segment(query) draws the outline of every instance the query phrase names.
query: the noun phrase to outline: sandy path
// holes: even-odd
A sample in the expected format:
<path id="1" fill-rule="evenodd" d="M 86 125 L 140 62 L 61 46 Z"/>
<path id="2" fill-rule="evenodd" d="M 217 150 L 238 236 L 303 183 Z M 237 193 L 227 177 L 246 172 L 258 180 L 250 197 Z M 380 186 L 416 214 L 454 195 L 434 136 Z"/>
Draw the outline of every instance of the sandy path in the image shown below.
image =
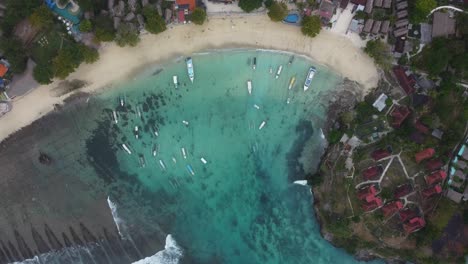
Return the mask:
<path id="1" fill-rule="evenodd" d="M 176 26 L 158 35 L 144 35 L 140 44 L 134 48 L 121 48 L 113 44 L 108 44 L 101 48 L 99 61 L 91 65 L 83 65 L 67 79 L 79 79 L 90 83 L 83 91 L 91 92 L 117 81 L 128 78 L 136 70 L 145 65 L 165 60 L 178 55 L 188 55 L 196 51 L 224 48 L 263 48 L 290 51 L 306 55 L 323 64 L 327 65 L 349 79 L 357 81 L 367 90 L 375 86 L 378 80 L 377 71 L 371 59 L 345 37 L 325 31 L 313 39 L 303 36 L 298 27 L 271 22 L 266 15 L 252 15 L 248 16 L 224 17 L 211 17 L 209 22 L 202 26 L 188 25 L 182 25 Z M 54 109 L 52 105 L 63 102 L 64 97 L 54 97 L 50 90 L 57 86 L 57 81 L 49 85 L 40 87 L 28 94 L 16 100 L 12 111 L 0 119 L 0 141 L 4 138 Z"/>

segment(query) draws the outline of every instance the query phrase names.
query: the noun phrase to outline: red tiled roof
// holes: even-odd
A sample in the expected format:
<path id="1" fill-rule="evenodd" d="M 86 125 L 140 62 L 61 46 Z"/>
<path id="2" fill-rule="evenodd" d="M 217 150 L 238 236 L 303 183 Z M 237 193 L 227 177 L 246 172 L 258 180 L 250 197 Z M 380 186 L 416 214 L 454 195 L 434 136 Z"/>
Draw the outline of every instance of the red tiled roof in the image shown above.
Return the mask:
<path id="1" fill-rule="evenodd" d="M 403 67 L 399 66 L 397 66 L 393 68 L 394 73 L 397 78 L 400 85 L 408 95 L 414 93 L 415 91 L 414 84 L 415 86 L 416 81 L 412 78 L 407 76 Z"/>
<path id="2" fill-rule="evenodd" d="M 369 186 L 359 190 L 358 193 L 358 198 L 361 200 L 367 200 L 369 196 L 370 197 L 374 197 L 377 192 L 377 191 L 374 185 L 370 185 L 372 186 Z M 371 199 L 372 201 L 372 198 Z"/>
<path id="3" fill-rule="evenodd" d="M 375 160 L 377 161 L 378 160 L 382 159 L 391 155 L 392 154 L 388 151 L 383 149 L 380 149 L 376 150 L 371 153 L 371 157 Z"/>
<path id="4" fill-rule="evenodd" d="M 8 68 L 3 64 L 0 63 L 0 77 L 4 77 L 4 75 L 8 72 Z"/>
<path id="5" fill-rule="evenodd" d="M 437 185 L 427 188 L 422 191 L 422 195 L 426 198 L 428 198 L 436 194 L 438 194 L 442 192 L 442 188 L 438 183 Z"/>
<path id="6" fill-rule="evenodd" d="M 423 219 L 419 217 L 415 217 L 408 221 L 410 222 L 404 224 L 403 226 L 406 233 L 409 234 L 418 230 L 424 227 L 426 223 L 425 223 L 424 219 Z"/>
<path id="7" fill-rule="evenodd" d="M 397 187 L 394 192 L 394 198 L 397 199 L 398 199 L 412 192 L 412 186 L 409 184 L 405 184 Z"/>
<path id="8" fill-rule="evenodd" d="M 443 181 L 447 176 L 446 172 L 441 170 L 439 170 L 427 176 L 426 177 L 426 183 L 429 185 Z"/>
<path id="9" fill-rule="evenodd" d="M 405 106 L 399 106 L 394 108 L 390 115 L 393 117 L 392 124 L 393 127 L 398 128 L 399 128 L 404 121 L 409 115 L 410 114 L 410 110 Z"/>
<path id="10" fill-rule="evenodd" d="M 377 176 L 381 174 L 383 169 L 381 166 L 372 166 L 374 167 L 370 167 L 364 170 L 362 173 L 364 180 L 374 180 L 378 177 Z"/>
<path id="11" fill-rule="evenodd" d="M 388 203 L 383 207 L 382 206 L 382 210 L 385 217 L 392 215 L 398 211 L 403 208 L 403 203 L 402 205 L 401 201 L 396 201 Z"/>
<path id="12" fill-rule="evenodd" d="M 435 150 L 432 148 L 427 148 L 422 151 L 415 154 L 415 159 L 417 163 L 419 163 L 424 160 L 430 158 L 435 154 Z"/>
<path id="13" fill-rule="evenodd" d="M 404 222 L 409 219 L 417 216 L 419 214 L 414 210 L 410 209 L 407 209 L 399 211 L 399 216 L 401 221 Z"/>
<path id="14" fill-rule="evenodd" d="M 196 6 L 196 1 L 194 0 L 176 0 L 176 4 L 180 6 L 181 5 L 189 5 L 189 10 L 192 11 L 193 11 Z"/>
<path id="15" fill-rule="evenodd" d="M 427 170 L 432 171 L 439 169 L 443 166 L 443 164 L 441 160 L 439 159 L 431 159 L 433 160 L 429 160 L 426 165 Z"/>
<path id="16" fill-rule="evenodd" d="M 378 197 L 374 197 L 375 199 L 369 202 L 364 202 L 362 205 L 363 210 L 367 212 L 377 208 L 382 205 L 382 200 Z"/>
<path id="17" fill-rule="evenodd" d="M 428 134 L 429 132 L 429 128 L 423 124 L 419 119 L 415 124 L 415 128 L 420 132 L 424 134 Z"/>

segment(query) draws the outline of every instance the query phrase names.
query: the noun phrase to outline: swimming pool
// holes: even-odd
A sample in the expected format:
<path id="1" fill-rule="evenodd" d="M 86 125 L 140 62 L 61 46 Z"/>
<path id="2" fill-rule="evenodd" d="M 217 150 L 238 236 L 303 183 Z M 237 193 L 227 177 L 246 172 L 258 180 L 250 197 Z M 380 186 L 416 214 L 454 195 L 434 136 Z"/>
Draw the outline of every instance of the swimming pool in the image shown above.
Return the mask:
<path id="1" fill-rule="evenodd" d="M 295 13 L 291 13 L 293 14 L 288 14 L 284 20 L 283 21 L 287 23 L 295 24 L 299 22 L 300 16 L 299 18 L 299 14 Z"/>

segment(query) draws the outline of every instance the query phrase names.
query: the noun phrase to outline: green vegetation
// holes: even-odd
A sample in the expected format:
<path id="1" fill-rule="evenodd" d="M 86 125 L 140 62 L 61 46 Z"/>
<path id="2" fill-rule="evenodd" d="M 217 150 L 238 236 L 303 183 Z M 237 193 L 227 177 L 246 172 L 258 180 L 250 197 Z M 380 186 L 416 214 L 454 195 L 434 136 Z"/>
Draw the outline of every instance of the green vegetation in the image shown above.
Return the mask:
<path id="1" fill-rule="evenodd" d="M 368 17 L 367 13 L 361 10 L 357 11 L 356 12 L 354 18 L 357 19 L 367 19 Z"/>
<path id="2" fill-rule="evenodd" d="M 22 43 L 20 40 L 14 37 L 10 37 L 8 38 L 1 38 L 0 43 L 0 48 L 3 52 L 4 56 L 7 58 L 11 65 L 10 70 L 14 73 L 22 73 L 26 69 L 27 61 L 27 55 Z"/>
<path id="3" fill-rule="evenodd" d="M 269 8 L 268 15 L 269 16 L 271 20 L 276 22 L 281 21 L 286 17 L 287 13 L 287 8 L 286 4 L 274 1 Z"/>
<path id="4" fill-rule="evenodd" d="M 368 41 L 364 50 L 369 56 L 373 58 L 375 63 L 385 69 L 389 69 L 391 66 L 392 57 L 389 50 L 387 45 L 383 42 L 381 40 L 377 39 L 378 40 L 372 40 Z"/>
<path id="5" fill-rule="evenodd" d="M 319 17 L 317 16 L 305 16 L 302 21 L 302 26 L 301 30 L 303 34 L 310 37 L 314 37 L 320 33 L 321 27 L 321 22 Z"/>
<path id="6" fill-rule="evenodd" d="M 79 29 L 82 32 L 89 32 L 93 29 L 92 24 L 90 20 L 85 19 L 80 22 Z"/>
<path id="7" fill-rule="evenodd" d="M 118 28 L 115 40 L 117 44 L 118 45 L 122 47 L 126 46 L 128 45 L 132 47 L 136 46 L 139 42 L 140 40 L 137 29 L 131 24 L 123 23 Z"/>
<path id="8" fill-rule="evenodd" d="M 33 13 L 36 8 L 40 6 L 43 1 L 37 0 L 7 0 L 5 4 L 6 7 L 4 15 L 1 26 L 4 36 L 10 36 L 15 26 L 22 20 L 28 17 Z"/>
<path id="9" fill-rule="evenodd" d="M 54 18 L 52 13 L 47 6 L 43 5 L 37 7 L 34 11 L 29 18 L 30 23 L 34 26 L 41 29 L 45 28 L 49 28 L 52 27 Z"/>
<path id="10" fill-rule="evenodd" d="M 84 61 L 88 63 L 92 63 L 98 59 L 98 52 L 81 44 L 75 44 L 64 48 L 59 51 L 57 56 L 53 60 L 53 69 L 55 72 L 55 76 L 61 79 L 65 78 L 71 73 Z"/>
<path id="11" fill-rule="evenodd" d="M 191 19 L 194 23 L 198 25 L 202 25 L 205 22 L 206 18 L 206 13 L 204 9 L 196 7 L 198 8 L 195 8 L 191 15 Z"/>
<path id="12" fill-rule="evenodd" d="M 330 144 L 334 144 L 338 143 L 342 136 L 343 136 L 343 132 L 342 131 L 333 129 L 328 134 L 328 140 Z"/>
<path id="13" fill-rule="evenodd" d="M 41 84 L 47 84 L 51 83 L 52 80 L 54 75 L 51 65 L 47 64 L 37 64 L 34 69 L 33 72 L 33 76 L 36 81 Z"/>
<path id="14" fill-rule="evenodd" d="M 164 19 L 160 16 L 156 10 L 149 6 L 146 6 L 143 10 L 143 15 L 146 21 L 145 29 L 149 32 L 153 34 L 157 34 L 162 32 L 166 30 L 166 25 Z M 117 43 L 121 46 L 126 46 L 119 44 L 119 37 L 121 40 L 123 35 L 127 37 L 123 37 L 129 40 L 128 45 L 135 46 L 139 41 L 138 35 L 137 37 L 138 40 L 135 40 L 134 33 L 138 34 L 135 29 L 131 29 L 127 27 L 122 28 L 124 29 L 119 28 L 117 35 Z"/>
<path id="15" fill-rule="evenodd" d="M 262 0 L 239 0 L 238 6 L 243 10 L 248 13 L 251 12 L 256 9 L 260 8 L 262 5 Z"/>
<path id="16" fill-rule="evenodd" d="M 78 48 L 83 57 L 83 61 L 86 63 L 90 64 L 95 62 L 99 59 L 99 55 L 98 51 L 92 48 L 90 48 L 84 45 L 80 44 L 79 46 L 78 44 Z"/>
<path id="17" fill-rule="evenodd" d="M 115 38 L 115 32 L 112 21 L 110 17 L 103 15 L 99 15 L 93 22 L 93 23 L 95 27 L 95 33 L 96 41 L 101 42 L 106 42 L 113 41 Z"/>
<path id="18" fill-rule="evenodd" d="M 431 10 L 438 6 L 436 0 L 414 0 L 412 1 L 408 1 L 409 5 L 409 9 L 410 19 L 411 23 L 418 24 L 422 22 L 426 21 L 427 17 Z"/>

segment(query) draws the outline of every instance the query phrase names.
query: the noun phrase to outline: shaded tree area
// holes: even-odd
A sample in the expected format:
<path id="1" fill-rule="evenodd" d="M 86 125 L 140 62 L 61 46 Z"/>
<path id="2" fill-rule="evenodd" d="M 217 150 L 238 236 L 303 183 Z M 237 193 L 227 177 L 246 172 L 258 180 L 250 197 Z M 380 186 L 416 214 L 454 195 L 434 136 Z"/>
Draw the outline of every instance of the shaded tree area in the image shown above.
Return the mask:
<path id="1" fill-rule="evenodd" d="M 194 23 L 198 25 L 202 25 L 205 22 L 206 18 L 206 11 L 201 8 L 195 8 L 191 15 L 191 19 Z"/>
<path id="2" fill-rule="evenodd" d="M 262 5 L 262 0 L 239 0 L 238 6 L 243 10 L 248 13 L 251 12 L 256 9 L 260 8 Z"/>
<path id="3" fill-rule="evenodd" d="M 288 10 L 287 12 L 287 8 L 286 4 L 274 1 L 268 8 L 269 9 L 268 14 L 271 20 L 276 22 L 281 21 L 286 17 Z"/>
<path id="4" fill-rule="evenodd" d="M 127 45 L 132 47 L 136 46 L 139 42 L 140 40 L 139 36 L 138 31 L 134 25 L 133 24 L 125 23 L 121 23 L 117 31 L 116 35 L 115 40 L 117 44 L 118 45 L 122 47 L 127 46 Z"/>
<path id="5" fill-rule="evenodd" d="M 153 34 L 157 34 L 162 32 L 166 30 L 166 25 L 164 19 L 159 15 L 157 11 L 149 6 L 146 6 L 143 10 L 143 15 L 146 21 L 145 28 L 147 31 Z"/>
<path id="6" fill-rule="evenodd" d="M 368 41 L 364 50 L 369 56 L 373 58 L 375 63 L 385 69 L 386 69 L 390 68 L 392 60 L 392 57 L 389 49 L 387 45 L 382 41 L 378 39 L 376 40 L 372 40 Z"/>
<path id="7" fill-rule="evenodd" d="M 12 36 L 8 38 L 1 38 L 0 43 L 0 48 L 5 56 L 11 64 L 10 70 L 14 73 L 22 73 L 26 69 L 27 61 L 28 56 L 22 42 L 17 38 Z"/>
<path id="8" fill-rule="evenodd" d="M 302 21 L 302 25 L 301 30 L 303 34 L 310 37 L 314 37 L 320 33 L 321 27 L 321 22 L 319 17 L 317 16 L 305 16 Z"/>
<path id="9" fill-rule="evenodd" d="M 427 17 L 431 10 L 437 7 L 437 3 L 436 0 L 413 0 L 408 2 L 410 19 L 411 23 L 417 24 L 423 22 L 427 20 Z"/>
<path id="10" fill-rule="evenodd" d="M 109 42 L 114 40 L 116 35 L 116 33 L 113 26 L 113 22 L 111 18 L 107 16 L 103 15 L 98 15 L 92 22 L 94 26 L 95 30 L 95 40 L 98 42 Z"/>
<path id="11" fill-rule="evenodd" d="M 53 22 L 54 17 L 51 11 L 48 7 L 43 4 L 36 8 L 33 12 L 29 17 L 29 20 L 32 25 L 40 29 L 49 29 L 53 26 L 54 20 Z"/>
<path id="12" fill-rule="evenodd" d="M 28 17 L 33 13 L 35 9 L 41 5 L 43 1 L 37 0 L 6 0 L 5 5 L 6 8 L 5 11 L 1 26 L 4 36 L 10 36 L 12 33 L 15 26 L 22 20 Z"/>

